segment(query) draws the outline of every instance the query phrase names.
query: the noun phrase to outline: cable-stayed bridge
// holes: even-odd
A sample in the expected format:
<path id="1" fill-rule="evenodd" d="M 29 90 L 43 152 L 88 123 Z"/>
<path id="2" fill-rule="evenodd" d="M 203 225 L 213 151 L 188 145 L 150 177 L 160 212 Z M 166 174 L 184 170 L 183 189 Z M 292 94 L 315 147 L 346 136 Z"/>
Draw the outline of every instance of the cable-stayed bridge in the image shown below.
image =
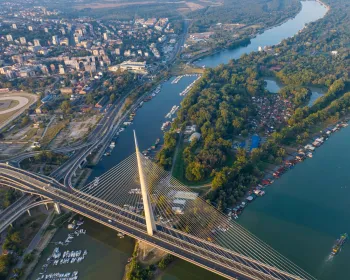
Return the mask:
<path id="1" fill-rule="evenodd" d="M 79 190 L 68 188 L 51 178 L 35 174 L 4 164 L 0 164 L 0 184 L 43 197 L 46 203 L 54 203 L 56 211 L 60 212 L 60 206 L 64 207 L 132 237 L 140 240 L 229 279 L 279 279 L 292 280 L 301 279 L 310 280 L 314 278 L 225 215 L 214 208 L 185 186 L 140 153 L 135 136 L 136 152 L 107 172 Z"/>

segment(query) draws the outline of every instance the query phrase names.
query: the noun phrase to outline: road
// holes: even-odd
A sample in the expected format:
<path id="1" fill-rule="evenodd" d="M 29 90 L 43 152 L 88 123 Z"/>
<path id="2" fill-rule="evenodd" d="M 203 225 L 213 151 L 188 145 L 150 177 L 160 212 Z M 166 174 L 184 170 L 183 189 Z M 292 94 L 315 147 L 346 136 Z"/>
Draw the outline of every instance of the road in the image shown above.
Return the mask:
<path id="1" fill-rule="evenodd" d="M 6 185 L 26 192 L 30 192 L 41 195 L 58 203 L 68 209 L 135 238 L 166 251 L 172 254 L 225 277 L 229 279 L 285 279 L 290 280 L 300 279 L 295 276 L 279 270 L 263 263 L 256 261 L 217 245 L 198 238 L 167 226 L 157 223 L 157 230 L 153 236 L 148 235 L 147 232 L 144 217 L 135 213 L 73 189 L 68 188 L 49 177 L 41 176 L 19 169 L 4 164 L 0 164 L 0 174 L 1 182 Z"/>

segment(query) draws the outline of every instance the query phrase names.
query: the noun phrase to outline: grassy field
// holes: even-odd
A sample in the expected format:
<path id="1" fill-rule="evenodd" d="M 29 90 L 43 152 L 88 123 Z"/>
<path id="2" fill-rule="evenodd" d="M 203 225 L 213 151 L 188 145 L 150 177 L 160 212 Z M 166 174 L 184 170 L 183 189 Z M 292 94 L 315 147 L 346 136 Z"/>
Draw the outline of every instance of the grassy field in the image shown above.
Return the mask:
<path id="1" fill-rule="evenodd" d="M 10 105 L 6 108 L 2 109 L 0 107 L 0 112 L 6 110 L 10 109 L 18 105 L 19 103 L 19 101 L 15 100 L 8 99 L 10 100 L 8 101 L 11 101 Z M 2 102 L 7 101 L 7 100 L 2 100 Z"/>
<path id="2" fill-rule="evenodd" d="M 203 74 L 205 70 L 206 69 L 194 67 L 187 65 L 183 63 L 177 63 L 179 64 L 174 64 L 172 68 L 170 70 L 171 75 L 175 76 L 187 74 Z"/>
<path id="3" fill-rule="evenodd" d="M 27 133 L 25 138 L 23 140 L 27 141 L 31 140 L 35 135 L 36 137 L 37 131 L 38 133 L 39 128 L 31 128 Z"/>
<path id="4" fill-rule="evenodd" d="M 57 135 L 58 133 L 68 125 L 69 121 L 67 120 L 66 120 L 53 125 L 47 129 L 46 133 L 42 139 L 41 141 L 41 145 L 44 146 L 48 145 Z"/>

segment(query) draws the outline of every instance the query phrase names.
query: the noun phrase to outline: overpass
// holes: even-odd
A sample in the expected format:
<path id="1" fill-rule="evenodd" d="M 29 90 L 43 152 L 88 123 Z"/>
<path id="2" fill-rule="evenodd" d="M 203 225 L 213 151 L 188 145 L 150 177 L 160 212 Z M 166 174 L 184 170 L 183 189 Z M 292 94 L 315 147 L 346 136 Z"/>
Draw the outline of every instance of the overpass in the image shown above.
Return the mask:
<path id="1" fill-rule="evenodd" d="M 61 206 L 118 231 L 128 235 L 229 279 L 267 279 L 271 280 L 280 279 L 297 280 L 314 278 L 297 266 L 237 224 L 192 193 L 163 170 L 142 156 L 139 151 L 136 142 L 136 153 L 80 190 L 70 188 L 49 177 L 38 175 L 4 164 L 0 164 L 0 182 L 5 186 L 14 188 L 24 192 L 44 197 L 46 201 L 51 201 L 55 204 L 56 210 L 60 211 Z M 174 206 L 175 201 L 185 205 L 181 212 Z"/>
<path id="2" fill-rule="evenodd" d="M 0 233 L 7 229 L 9 226 L 21 216 L 27 212 L 30 216 L 30 209 L 42 205 L 46 205 L 50 203 L 53 203 L 53 201 L 49 199 L 37 200 L 40 199 L 36 196 L 27 196 L 29 197 L 24 197 L 26 198 L 17 202 L 19 203 L 15 203 L 13 207 L 9 207 L 5 209 L 5 211 L 0 214 Z"/>

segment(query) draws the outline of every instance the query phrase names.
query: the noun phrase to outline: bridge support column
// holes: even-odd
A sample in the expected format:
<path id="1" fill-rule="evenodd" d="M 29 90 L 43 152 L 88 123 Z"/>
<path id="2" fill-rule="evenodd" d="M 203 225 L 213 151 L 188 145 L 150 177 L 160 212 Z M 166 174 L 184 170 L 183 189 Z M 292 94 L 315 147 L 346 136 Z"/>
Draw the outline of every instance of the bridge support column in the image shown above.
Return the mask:
<path id="1" fill-rule="evenodd" d="M 55 211 L 57 214 L 61 214 L 62 211 L 61 210 L 60 204 L 57 202 L 55 204 L 54 202 L 54 207 Z"/>
<path id="2" fill-rule="evenodd" d="M 85 159 L 79 164 L 79 168 L 82 169 L 87 162 L 87 160 Z"/>
<path id="3" fill-rule="evenodd" d="M 136 133 L 134 129 L 134 136 L 137 159 L 140 181 L 142 198 L 144 206 L 144 208 L 146 223 L 147 231 L 148 235 L 152 236 L 156 231 L 156 227 L 150 199 L 148 192 L 146 181 L 144 176 L 141 158 L 141 154 L 139 150 L 136 134 Z"/>
<path id="4" fill-rule="evenodd" d="M 29 209 L 28 208 L 27 212 L 30 217 L 31 215 L 31 213 Z"/>

